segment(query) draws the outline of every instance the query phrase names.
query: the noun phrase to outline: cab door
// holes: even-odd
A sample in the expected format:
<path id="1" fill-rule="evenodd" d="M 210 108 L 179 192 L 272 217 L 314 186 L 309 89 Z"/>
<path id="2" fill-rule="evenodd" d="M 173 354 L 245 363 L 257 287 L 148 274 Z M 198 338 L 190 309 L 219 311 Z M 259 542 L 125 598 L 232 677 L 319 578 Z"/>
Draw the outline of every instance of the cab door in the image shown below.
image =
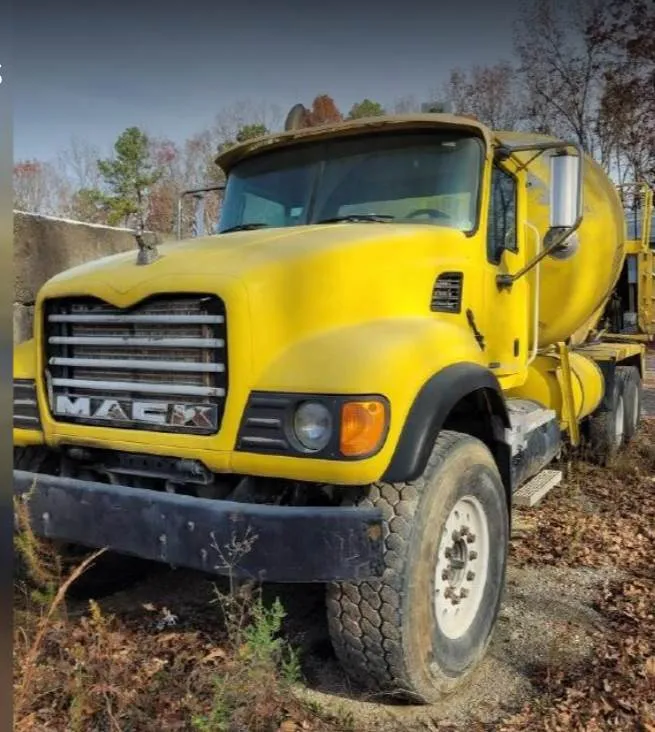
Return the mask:
<path id="1" fill-rule="evenodd" d="M 530 340 L 531 323 L 535 313 L 535 303 L 531 302 L 537 270 L 532 271 L 520 278 L 509 287 L 499 288 L 498 275 L 516 273 L 536 252 L 536 235 L 525 226 L 526 201 L 525 190 L 525 174 L 514 169 L 510 160 L 502 167 L 494 165 L 491 171 L 487 210 L 484 315 L 484 328 L 488 366 L 499 378 L 506 389 L 524 382 L 532 344 Z"/>

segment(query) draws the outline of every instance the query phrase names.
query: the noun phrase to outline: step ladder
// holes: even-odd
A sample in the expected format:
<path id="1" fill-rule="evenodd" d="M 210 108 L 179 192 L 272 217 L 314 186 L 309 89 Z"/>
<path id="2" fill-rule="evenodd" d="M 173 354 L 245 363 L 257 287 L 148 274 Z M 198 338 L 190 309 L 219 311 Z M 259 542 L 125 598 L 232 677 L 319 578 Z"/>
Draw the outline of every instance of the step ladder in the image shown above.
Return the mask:
<path id="1" fill-rule="evenodd" d="M 558 470 L 544 469 L 517 490 L 513 495 L 513 502 L 515 506 L 524 507 L 532 507 L 538 504 L 545 496 L 551 490 L 560 484 L 563 476 L 562 471 Z"/>

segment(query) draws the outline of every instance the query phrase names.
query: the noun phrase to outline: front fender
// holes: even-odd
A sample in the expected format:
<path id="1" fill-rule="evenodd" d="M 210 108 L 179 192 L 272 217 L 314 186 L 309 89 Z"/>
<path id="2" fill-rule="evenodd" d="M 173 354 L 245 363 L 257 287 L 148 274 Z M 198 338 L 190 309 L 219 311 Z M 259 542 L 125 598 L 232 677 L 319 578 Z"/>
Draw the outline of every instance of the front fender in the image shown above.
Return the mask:
<path id="1" fill-rule="evenodd" d="M 424 385 L 437 373 L 455 364 L 468 363 L 484 369 L 482 353 L 466 324 L 433 318 L 399 318 L 371 322 L 332 330 L 296 343 L 265 369 L 254 385 L 255 391 L 272 392 L 295 392 L 325 394 L 381 394 L 390 402 L 390 422 L 386 441 L 378 453 L 369 458 L 342 466 L 339 482 L 366 483 L 381 479 L 395 452 L 411 408 Z M 336 467 L 334 463 L 324 469 L 332 475 Z M 312 473 L 320 470 L 320 465 L 313 465 Z M 322 462 L 302 457 L 303 462 Z"/>
<path id="2" fill-rule="evenodd" d="M 486 368 L 474 363 L 460 362 L 449 366 L 431 376 L 422 386 L 416 395 L 391 461 L 383 479 L 387 482 L 402 482 L 414 480 L 421 475 L 428 461 L 436 439 L 448 416 L 459 401 L 482 389 L 488 395 L 492 411 L 502 422 L 503 427 L 508 428 L 510 423 L 499 383 L 494 374 Z"/>

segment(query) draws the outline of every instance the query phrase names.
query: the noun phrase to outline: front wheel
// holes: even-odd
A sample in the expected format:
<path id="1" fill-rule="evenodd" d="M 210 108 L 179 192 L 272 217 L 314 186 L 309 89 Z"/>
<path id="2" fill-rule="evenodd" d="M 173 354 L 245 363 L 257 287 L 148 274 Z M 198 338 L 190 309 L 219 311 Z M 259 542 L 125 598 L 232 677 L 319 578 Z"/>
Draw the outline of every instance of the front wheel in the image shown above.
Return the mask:
<path id="1" fill-rule="evenodd" d="M 422 477 L 410 484 L 377 484 L 370 486 L 358 505 L 381 507 L 384 517 L 383 531 L 385 536 L 384 571 L 381 580 L 358 583 L 334 583 L 329 586 L 327 600 L 329 628 L 335 651 L 347 674 L 370 689 L 418 702 L 433 703 L 467 679 L 486 651 L 499 610 L 504 581 L 509 538 L 509 526 L 506 493 L 497 466 L 488 448 L 476 438 L 453 432 L 441 432 Z"/>

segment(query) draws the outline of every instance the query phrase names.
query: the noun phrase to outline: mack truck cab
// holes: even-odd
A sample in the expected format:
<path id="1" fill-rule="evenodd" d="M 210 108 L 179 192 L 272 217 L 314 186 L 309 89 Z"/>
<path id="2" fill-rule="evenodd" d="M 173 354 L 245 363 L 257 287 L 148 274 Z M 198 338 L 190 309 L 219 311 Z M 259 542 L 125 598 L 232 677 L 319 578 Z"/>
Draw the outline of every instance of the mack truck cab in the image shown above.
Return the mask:
<path id="1" fill-rule="evenodd" d="M 610 341 L 596 328 L 620 275 L 626 252 L 626 225 L 618 194 L 602 170 L 576 144 L 536 135 L 495 132 L 474 120 L 440 113 L 366 119 L 309 129 L 293 129 L 231 147 L 216 160 L 227 178 L 217 233 L 162 245 L 153 244 L 64 271 L 45 284 L 37 298 L 33 338 L 16 347 L 14 361 L 14 492 L 26 503 L 35 533 L 57 543 L 110 548 L 125 555 L 265 582 L 314 582 L 326 584 L 326 607 L 333 647 L 349 676 L 369 689 L 430 703 L 464 683 L 485 653 L 502 601 L 513 501 L 557 472 L 544 472 L 566 446 L 588 445 L 596 460 L 610 461 L 638 429 L 645 347 L 628 339 Z"/>

